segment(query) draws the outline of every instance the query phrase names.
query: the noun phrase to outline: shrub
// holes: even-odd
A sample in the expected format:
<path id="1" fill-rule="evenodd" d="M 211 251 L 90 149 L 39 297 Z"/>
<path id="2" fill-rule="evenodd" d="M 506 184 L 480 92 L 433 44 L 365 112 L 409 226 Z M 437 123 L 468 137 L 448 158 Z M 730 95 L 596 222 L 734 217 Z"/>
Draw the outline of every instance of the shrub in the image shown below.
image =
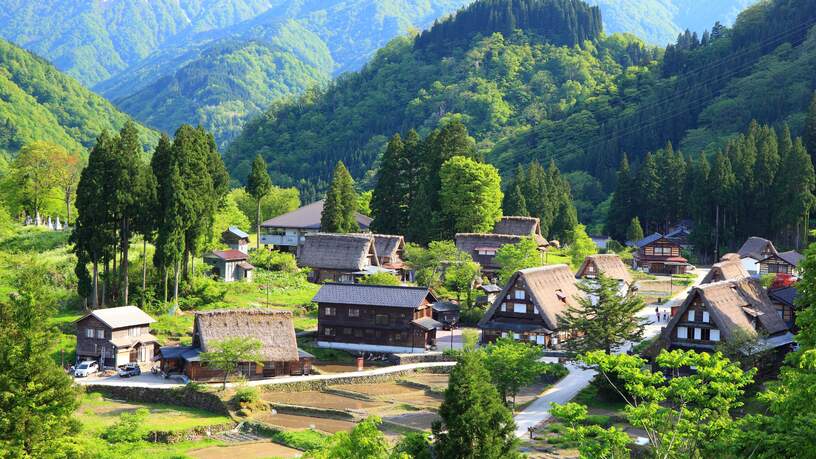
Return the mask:
<path id="1" fill-rule="evenodd" d="M 289 273 L 296 273 L 298 269 L 295 257 L 291 253 L 262 249 L 252 251 L 249 256 L 250 263 L 257 267 L 272 271 L 281 271 Z"/>
<path id="2" fill-rule="evenodd" d="M 482 307 L 473 306 L 475 307 L 466 308 L 462 309 L 460 313 L 460 323 L 465 326 L 474 326 L 481 320 L 484 315 L 485 311 Z"/>
<path id="3" fill-rule="evenodd" d="M 242 406 L 245 405 L 252 405 L 257 404 L 261 402 L 261 397 L 259 392 L 257 388 L 253 387 L 242 387 L 238 389 L 233 397 L 234 401 Z"/>
<path id="4" fill-rule="evenodd" d="M 544 371 L 541 378 L 545 382 L 553 383 L 565 377 L 570 371 L 563 365 L 559 363 L 549 363 L 545 365 Z"/>
<path id="5" fill-rule="evenodd" d="M 401 280 L 394 275 L 386 272 L 382 272 L 368 275 L 363 278 L 360 283 L 366 285 L 400 286 L 401 284 Z"/>
<path id="6" fill-rule="evenodd" d="M 605 428 L 609 428 L 612 424 L 612 420 L 610 416 L 604 415 L 588 415 L 584 421 L 585 425 L 596 425 Z"/>
<path id="7" fill-rule="evenodd" d="M 191 310 L 201 308 L 202 306 L 223 303 L 227 293 L 227 286 L 222 283 L 204 276 L 197 276 L 192 278 L 189 284 L 187 284 L 183 295 L 179 299 L 179 307 L 183 310 Z"/>
<path id="8" fill-rule="evenodd" d="M 142 440 L 143 435 L 142 428 L 143 421 L 149 416 L 149 411 L 145 408 L 140 408 L 132 412 L 121 414 L 118 421 L 103 431 L 102 437 L 110 443 L 127 443 L 136 442 Z"/>
<path id="9" fill-rule="evenodd" d="M 293 431 L 277 432 L 272 435 L 272 439 L 287 446 L 304 451 L 311 451 L 320 449 L 326 444 L 327 435 L 312 429 L 300 431 Z"/>

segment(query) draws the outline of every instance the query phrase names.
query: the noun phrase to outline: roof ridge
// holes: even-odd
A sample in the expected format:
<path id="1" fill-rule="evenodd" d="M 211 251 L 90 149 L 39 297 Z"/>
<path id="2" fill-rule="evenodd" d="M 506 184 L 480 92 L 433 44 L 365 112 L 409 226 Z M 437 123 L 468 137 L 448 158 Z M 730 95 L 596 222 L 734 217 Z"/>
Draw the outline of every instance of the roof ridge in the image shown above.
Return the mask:
<path id="1" fill-rule="evenodd" d="M 392 289 L 407 289 L 422 290 L 426 290 L 430 291 L 429 287 L 414 286 L 392 285 L 381 285 L 361 284 L 357 283 L 337 282 L 330 282 L 322 285 L 329 286 L 342 286 L 365 287 L 387 288 Z"/>

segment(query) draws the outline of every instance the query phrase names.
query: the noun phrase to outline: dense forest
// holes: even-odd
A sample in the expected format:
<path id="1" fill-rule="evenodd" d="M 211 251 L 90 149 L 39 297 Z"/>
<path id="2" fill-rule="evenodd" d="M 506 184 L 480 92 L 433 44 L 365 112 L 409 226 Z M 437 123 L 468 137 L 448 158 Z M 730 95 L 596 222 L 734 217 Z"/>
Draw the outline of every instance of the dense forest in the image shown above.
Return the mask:
<path id="1" fill-rule="evenodd" d="M 492 9 L 471 8 L 414 39 L 405 37 L 392 40 L 361 72 L 343 75 L 324 90 L 311 90 L 295 101 L 276 103 L 266 114 L 252 121 L 226 152 L 226 162 L 236 177 L 245 176 L 250 159 L 259 151 L 266 158 L 277 183 L 299 186 L 308 200 L 324 189 L 331 166 L 341 158 L 355 177 L 368 184 L 389 136 L 413 128 L 423 135 L 453 119 L 461 120 L 475 137 L 478 150 L 506 176 L 519 163 L 555 161 L 574 186 L 582 221 L 601 223 L 604 219 L 605 199 L 615 186 L 615 171 L 625 151 L 634 165 L 642 161 L 646 153 L 663 147 L 668 140 L 688 155 L 719 148 L 756 118 L 759 122 L 777 125 L 786 121 L 794 135 L 800 135 L 812 87 L 809 60 L 816 58 L 815 38 L 808 39 L 808 32 L 816 22 L 816 3 L 781 0 L 760 4 L 745 11 L 731 29 L 716 23 L 704 34 L 685 33 L 664 50 L 649 47 L 632 35 L 602 35 L 573 47 L 556 45 L 558 38 L 520 28 L 508 34 L 494 19 L 509 7 L 527 2 L 486 2 Z M 460 21 L 495 25 L 496 29 L 475 33 L 439 57 L 429 39 Z M 570 20 L 570 24 L 591 24 L 595 9 L 584 9 L 585 19 Z M 481 20 L 474 20 L 472 11 L 481 11 Z"/>
<path id="2" fill-rule="evenodd" d="M 35 141 L 48 141 L 75 152 L 91 146 L 101 131 L 121 128 L 129 118 L 104 99 L 83 87 L 79 83 L 55 69 L 50 63 L 8 42 L 0 40 L 0 154 L 14 154 L 27 143 Z M 157 137 L 155 132 L 141 128 L 143 143 L 154 142 Z"/>

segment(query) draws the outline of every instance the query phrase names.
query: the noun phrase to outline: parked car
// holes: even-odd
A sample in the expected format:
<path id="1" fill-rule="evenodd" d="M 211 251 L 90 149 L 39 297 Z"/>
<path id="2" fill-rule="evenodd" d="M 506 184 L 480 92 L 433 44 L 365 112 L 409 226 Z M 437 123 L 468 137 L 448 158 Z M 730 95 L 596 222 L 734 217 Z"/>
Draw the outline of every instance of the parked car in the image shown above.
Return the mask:
<path id="1" fill-rule="evenodd" d="M 84 361 L 78 364 L 74 372 L 74 377 L 86 377 L 99 371 L 99 367 L 96 361 L 90 360 L 92 361 Z"/>
<path id="2" fill-rule="evenodd" d="M 119 376 L 125 378 L 125 377 L 138 376 L 141 374 L 141 370 L 138 364 L 134 363 L 129 363 L 119 367 L 117 372 Z"/>

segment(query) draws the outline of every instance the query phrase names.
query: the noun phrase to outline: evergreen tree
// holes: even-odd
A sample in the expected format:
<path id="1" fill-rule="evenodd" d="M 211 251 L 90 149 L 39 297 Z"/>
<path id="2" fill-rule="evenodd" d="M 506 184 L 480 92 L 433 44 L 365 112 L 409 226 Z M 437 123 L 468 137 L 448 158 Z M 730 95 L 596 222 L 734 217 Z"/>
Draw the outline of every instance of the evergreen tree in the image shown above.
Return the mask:
<path id="1" fill-rule="evenodd" d="M 149 164 L 141 164 L 135 185 L 133 191 L 135 198 L 135 213 L 133 219 L 133 230 L 142 235 L 142 305 L 144 305 L 144 296 L 147 285 L 147 242 L 153 240 L 158 226 L 156 215 L 156 210 L 158 205 L 157 192 L 157 182 L 155 177 Z"/>
<path id="2" fill-rule="evenodd" d="M 627 155 L 624 154 L 617 173 L 617 182 L 615 190 L 613 194 L 606 222 L 606 230 L 612 239 L 622 241 L 626 236 L 626 229 L 632 218 L 634 210 L 633 205 L 634 185 L 632 181 L 631 172 Z"/>
<path id="3" fill-rule="evenodd" d="M 374 189 L 371 204 L 372 215 L 374 219 L 371 226 L 373 231 L 385 234 L 401 234 L 408 225 L 408 211 L 411 205 L 408 200 L 409 191 L 408 187 L 411 183 L 409 165 L 406 148 L 399 134 L 395 134 L 390 140 L 383 155 L 377 178 L 377 183 Z"/>
<path id="4" fill-rule="evenodd" d="M 579 353 L 602 350 L 608 354 L 628 341 L 639 342 L 643 336 L 645 321 L 637 315 L 644 307 L 643 299 L 631 291 L 622 296 L 620 292 L 620 281 L 606 277 L 603 273 L 599 273 L 596 278 L 580 282 L 577 287 L 585 294 L 578 298 L 579 306 L 569 306 L 559 319 L 559 327 L 571 331 L 573 338 L 565 343 L 569 349 Z"/>
<path id="5" fill-rule="evenodd" d="M 661 181 L 656 161 L 654 156 L 649 152 L 645 157 L 636 174 L 637 193 L 635 196 L 634 203 L 639 212 L 644 229 L 648 232 L 656 230 L 661 220 L 659 207 L 660 197 L 660 189 Z"/>
<path id="6" fill-rule="evenodd" d="M 253 162 L 251 172 L 247 179 L 247 185 L 246 190 L 256 201 L 255 228 L 256 226 L 256 249 L 260 248 L 260 238 L 261 232 L 260 228 L 261 220 L 261 202 L 264 197 L 269 194 L 272 188 L 272 183 L 268 173 L 266 163 L 262 155 L 257 154 Z"/>
<path id="7" fill-rule="evenodd" d="M 523 167 L 519 164 L 512 179 L 509 183 L 505 191 L 502 207 L 504 215 L 515 216 L 529 216 L 530 214 L 527 208 L 526 200 L 522 188 L 525 182 L 525 175 Z"/>
<path id="8" fill-rule="evenodd" d="M 805 124 L 804 145 L 811 158 L 812 162 L 816 164 L 816 92 L 814 92 L 809 108 Z"/>
<path id="9" fill-rule="evenodd" d="M 636 242 L 642 240 L 644 237 L 644 233 L 642 228 L 638 217 L 633 217 L 626 232 L 626 240 L 629 241 Z"/>
<path id="10" fill-rule="evenodd" d="M 569 184 L 561 175 L 554 161 L 551 161 L 547 172 L 550 185 L 550 201 L 554 206 L 554 217 L 549 234 L 561 241 L 568 244 L 573 242 L 574 231 L 578 224 L 577 211 L 573 203 Z"/>
<path id="11" fill-rule="evenodd" d="M 151 168 L 155 182 L 156 190 L 156 204 L 151 213 L 154 224 L 154 230 L 157 234 L 157 238 L 167 229 L 164 221 L 165 213 L 171 199 L 170 177 L 172 162 L 172 141 L 166 134 L 162 134 L 151 158 Z M 156 240 L 156 250 L 153 257 L 154 266 L 161 269 L 163 285 L 164 301 L 167 302 L 167 271 L 172 266 L 166 257 L 162 245 Z"/>
<path id="12" fill-rule="evenodd" d="M 139 210 L 138 197 L 136 193 L 138 179 L 142 162 L 142 149 L 138 129 L 135 124 L 130 120 L 125 123 L 117 138 L 114 154 L 107 176 L 111 186 L 107 195 L 110 209 L 113 213 L 114 221 L 118 227 L 121 256 L 120 275 L 122 304 L 129 305 L 129 250 L 132 233 L 132 226 Z"/>
<path id="13" fill-rule="evenodd" d="M 178 307 L 179 288 L 181 269 L 181 264 L 184 260 L 185 246 L 185 232 L 188 227 L 186 223 L 188 216 L 192 214 L 195 203 L 185 188 L 179 166 L 176 162 L 171 162 L 166 184 L 167 188 L 165 192 L 167 197 L 161 220 L 162 224 L 159 229 L 156 252 L 161 254 L 160 258 L 165 267 L 173 267 L 173 302 Z"/>
<path id="14" fill-rule="evenodd" d="M 432 429 L 436 440 L 435 449 L 438 456 L 451 459 L 499 459 L 521 457 L 516 449 L 517 443 L 514 432 L 515 426 L 511 412 L 505 407 L 495 387 L 491 382 L 490 374 L 485 368 L 477 352 L 465 352 L 451 373 L 450 380 L 443 402 L 439 409 L 440 421 L 435 422 Z"/>
<path id="15" fill-rule="evenodd" d="M 357 195 L 354 189 L 354 181 L 342 161 L 339 161 L 335 167 L 329 191 L 327 192 L 321 217 L 321 231 L 339 233 L 345 233 L 357 231 L 359 227 L 356 220 L 357 206 Z"/>

